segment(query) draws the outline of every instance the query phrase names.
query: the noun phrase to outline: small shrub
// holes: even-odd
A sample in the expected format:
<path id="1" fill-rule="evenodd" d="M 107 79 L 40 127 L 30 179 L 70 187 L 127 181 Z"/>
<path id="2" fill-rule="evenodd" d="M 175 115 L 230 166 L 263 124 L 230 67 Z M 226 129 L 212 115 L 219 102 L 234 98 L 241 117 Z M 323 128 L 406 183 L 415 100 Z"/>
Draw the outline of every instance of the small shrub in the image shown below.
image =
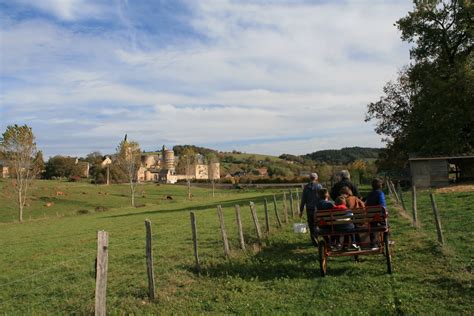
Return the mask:
<path id="1" fill-rule="evenodd" d="M 69 182 L 78 182 L 82 179 L 78 176 L 70 176 L 69 178 Z"/>
<path id="2" fill-rule="evenodd" d="M 78 215 L 89 214 L 89 211 L 85 209 L 81 209 L 77 211 L 77 213 Z"/>
<path id="3" fill-rule="evenodd" d="M 95 208 L 95 212 L 103 212 L 108 211 L 108 208 L 103 206 L 98 206 Z"/>

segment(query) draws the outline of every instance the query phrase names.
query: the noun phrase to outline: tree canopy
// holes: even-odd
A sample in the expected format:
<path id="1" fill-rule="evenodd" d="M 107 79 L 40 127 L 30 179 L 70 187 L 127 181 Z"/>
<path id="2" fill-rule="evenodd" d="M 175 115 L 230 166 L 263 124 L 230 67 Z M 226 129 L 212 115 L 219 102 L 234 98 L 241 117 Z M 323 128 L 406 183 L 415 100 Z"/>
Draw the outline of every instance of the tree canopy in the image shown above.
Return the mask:
<path id="1" fill-rule="evenodd" d="M 448 1 L 434 0 L 415 0 L 413 10 L 395 23 L 401 33 L 402 40 L 414 44 L 410 50 L 411 64 L 406 66 L 399 74 L 397 80 L 387 83 L 384 89 L 384 95 L 379 100 L 368 105 L 366 120 L 377 120 L 376 132 L 386 137 L 387 145 L 385 157 L 401 167 L 410 153 L 429 155 L 468 153 L 474 150 L 474 132 L 472 124 L 474 120 L 474 61 L 473 52 L 474 40 L 473 13 L 474 7 L 471 1 L 453 0 Z"/>

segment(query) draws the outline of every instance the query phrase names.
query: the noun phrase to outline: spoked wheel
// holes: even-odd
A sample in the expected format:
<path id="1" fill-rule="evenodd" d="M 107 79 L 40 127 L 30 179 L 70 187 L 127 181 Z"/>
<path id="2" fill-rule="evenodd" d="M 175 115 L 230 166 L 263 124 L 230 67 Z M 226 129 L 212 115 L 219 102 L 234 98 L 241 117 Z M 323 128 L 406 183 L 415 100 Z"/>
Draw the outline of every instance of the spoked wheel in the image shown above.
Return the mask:
<path id="1" fill-rule="evenodd" d="M 384 243 L 384 250 L 387 262 L 387 270 L 388 274 L 392 274 L 391 256 L 390 251 L 388 233 L 386 232 L 385 231 L 383 235 Z"/>
<path id="2" fill-rule="evenodd" d="M 326 275 L 327 265 L 326 243 L 324 240 L 323 240 L 318 243 L 319 257 L 320 267 L 320 271 L 321 277 L 324 277 Z"/>

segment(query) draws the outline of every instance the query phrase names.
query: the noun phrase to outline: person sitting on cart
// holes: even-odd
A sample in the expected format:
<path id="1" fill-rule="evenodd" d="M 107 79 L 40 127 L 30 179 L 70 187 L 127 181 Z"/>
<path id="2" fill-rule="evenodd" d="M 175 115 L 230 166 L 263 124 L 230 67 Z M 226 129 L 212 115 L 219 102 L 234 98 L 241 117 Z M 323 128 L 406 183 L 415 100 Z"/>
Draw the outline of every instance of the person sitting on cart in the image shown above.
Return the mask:
<path id="1" fill-rule="evenodd" d="M 334 200 L 341 195 L 341 191 L 342 187 L 346 186 L 350 188 L 354 196 L 355 196 L 359 197 L 360 195 L 357 186 L 350 181 L 350 174 L 348 170 L 342 170 L 339 174 L 340 179 L 341 180 L 334 184 L 334 185 L 331 190 L 330 194 L 332 199 Z"/>
<path id="2" fill-rule="evenodd" d="M 345 186 L 341 188 L 340 194 L 345 197 L 347 209 L 348 208 L 352 210 L 362 208 L 366 207 L 365 206 L 364 202 L 359 198 L 356 196 L 354 196 L 352 190 L 347 186 Z"/>
<path id="3" fill-rule="evenodd" d="M 324 188 L 318 190 L 318 196 L 319 200 L 316 206 L 316 212 L 319 210 L 328 210 L 334 208 L 334 202 L 330 200 L 330 196 L 328 190 Z"/>
<path id="4" fill-rule="evenodd" d="M 344 196 L 340 196 L 335 199 L 335 205 L 333 209 L 335 211 L 347 210 L 346 215 L 345 213 L 346 218 L 343 217 L 336 220 L 337 221 L 350 221 L 351 217 L 353 216 L 353 212 L 347 208 L 346 203 Z M 355 236 L 351 234 L 349 239 L 349 235 L 344 235 L 343 244 L 343 248 L 351 250 L 361 250 L 355 243 Z M 353 223 L 350 222 L 345 224 L 338 224 L 334 227 L 336 232 L 353 232 L 355 227 Z"/>
<path id="5" fill-rule="evenodd" d="M 330 196 L 328 190 L 324 188 L 318 190 L 318 196 L 319 200 L 316 206 L 316 213 L 321 210 L 329 210 L 334 208 L 334 202 L 330 200 Z M 315 233 L 322 232 L 325 230 L 324 226 L 317 229 L 315 227 Z M 327 244 L 330 245 L 330 241 L 328 237 L 326 236 L 323 237 Z M 314 226 L 317 223 L 313 223 Z"/>
<path id="6" fill-rule="evenodd" d="M 386 202 L 385 195 L 383 191 L 383 180 L 376 178 L 372 180 L 372 190 L 366 198 L 366 206 L 381 206 L 386 208 Z M 372 231 L 370 234 L 370 240 L 371 246 L 370 244 L 372 250 L 377 250 L 378 247 L 375 241 L 375 235 Z M 380 226 L 386 225 L 385 221 L 381 222 L 374 222 L 370 223 L 372 228 Z"/>

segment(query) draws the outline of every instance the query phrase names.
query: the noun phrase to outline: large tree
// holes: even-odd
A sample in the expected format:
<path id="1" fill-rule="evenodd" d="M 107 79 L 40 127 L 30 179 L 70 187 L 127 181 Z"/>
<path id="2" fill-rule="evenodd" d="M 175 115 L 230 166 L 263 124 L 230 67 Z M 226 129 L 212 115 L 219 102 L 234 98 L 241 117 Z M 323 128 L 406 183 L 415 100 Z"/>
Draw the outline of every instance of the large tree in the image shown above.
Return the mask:
<path id="1" fill-rule="evenodd" d="M 35 139 L 32 129 L 26 125 L 20 126 L 14 125 L 8 126 L 0 139 L 0 151 L 2 159 L 4 159 L 9 169 L 10 177 L 13 177 L 12 186 L 16 196 L 16 200 L 19 210 L 19 221 L 23 223 L 23 215 L 28 195 L 28 191 L 33 181 L 42 169 L 42 153 L 37 150 Z"/>
<path id="2" fill-rule="evenodd" d="M 474 64 L 473 48 L 474 44 L 473 12 L 474 8 L 472 1 L 453 0 L 449 1 L 433 0 L 414 0 L 414 9 L 396 23 L 402 35 L 402 39 L 413 44 L 410 50 L 411 64 L 402 70 L 396 81 L 387 83 L 384 89 L 385 94 L 379 101 L 369 104 L 366 120 L 376 119 L 377 123 L 376 132 L 387 137 L 386 157 L 394 164 L 400 166 L 405 161 L 409 153 L 414 153 L 431 155 L 438 154 L 458 154 L 472 151 L 474 147 L 474 131 L 472 125 L 474 118 Z"/>
<path id="3" fill-rule="evenodd" d="M 128 141 L 125 135 L 125 139 L 121 141 L 117 148 L 116 153 L 116 160 L 118 165 L 125 175 L 129 184 L 131 193 L 131 205 L 135 208 L 135 195 L 136 187 L 138 183 L 138 172 L 141 165 L 141 152 L 140 147 L 138 143 L 134 141 Z"/>

